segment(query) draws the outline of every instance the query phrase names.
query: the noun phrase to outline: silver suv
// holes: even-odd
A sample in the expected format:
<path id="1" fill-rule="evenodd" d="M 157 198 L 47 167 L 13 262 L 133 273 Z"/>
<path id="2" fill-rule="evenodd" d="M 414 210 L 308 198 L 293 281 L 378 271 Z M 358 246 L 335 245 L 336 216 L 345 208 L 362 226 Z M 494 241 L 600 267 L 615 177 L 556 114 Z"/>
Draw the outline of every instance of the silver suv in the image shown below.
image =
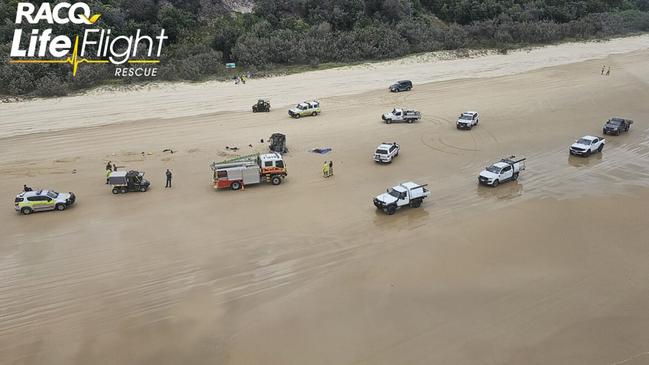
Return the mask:
<path id="1" fill-rule="evenodd" d="M 25 215 L 31 214 L 33 212 L 52 210 L 62 211 L 74 203 L 76 199 L 75 194 L 71 192 L 67 193 L 59 193 L 49 190 L 40 190 L 38 191 L 29 191 L 18 194 L 15 199 L 15 210 Z"/>

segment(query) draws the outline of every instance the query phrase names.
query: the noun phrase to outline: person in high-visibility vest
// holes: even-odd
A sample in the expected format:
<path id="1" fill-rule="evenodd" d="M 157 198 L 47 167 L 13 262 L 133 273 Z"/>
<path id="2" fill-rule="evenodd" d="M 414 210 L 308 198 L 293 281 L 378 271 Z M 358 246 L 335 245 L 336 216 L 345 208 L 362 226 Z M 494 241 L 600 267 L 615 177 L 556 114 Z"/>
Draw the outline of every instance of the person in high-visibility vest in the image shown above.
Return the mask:
<path id="1" fill-rule="evenodd" d="M 325 160 L 323 167 L 323 176 L 325 177 L 329 177 L 329 163 L 326 161 Z"/>

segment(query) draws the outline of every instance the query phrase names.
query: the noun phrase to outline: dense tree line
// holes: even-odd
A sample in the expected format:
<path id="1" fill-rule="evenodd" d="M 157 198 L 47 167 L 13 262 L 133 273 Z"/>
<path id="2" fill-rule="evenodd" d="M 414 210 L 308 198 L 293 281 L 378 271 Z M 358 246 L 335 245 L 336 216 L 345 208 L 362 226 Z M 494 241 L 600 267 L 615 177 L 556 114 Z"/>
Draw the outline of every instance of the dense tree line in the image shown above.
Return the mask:
<path id="1" fill-rule="evenodd" d="M 113 34 L 134 34 L 138 28 L 146 34 L 154 34 L 164 27 L 169 38 L 164 50 L 158 79 L 167 80 L 200 80 L 211 76 L 226 77 L 225 62 L 234 62 L 251 70 L 268 70 L 285 65 L 317 65 L 321 63 L 387 59 L 419 52 L 468 48 L 492 48 L 505 49 L 527 45 L 552 43 L 564 40 L 600 38 L 649 30 L 649 0 L 304 0 L 257 0 L 251 13 L 233 13 L 218 0 L 90 0 L 92 10 L 102 13 L 101 27 L 113 29 Z M 4 62 L 0 64 L 0 94 L 15 95 L 56 96 L 108 82 L 133 82 L 139 79 L 114 78 L 112 66 L 85 66 L 73 80 L 70 67 L 65 65 L 10 65 Z M 0 59 L 8 59 L 14 28 L 15 11 L 18 0 L 0 1 Z M 72 35 L 83 31 L 79 26 L 55 26 L 55 33 Z"/>

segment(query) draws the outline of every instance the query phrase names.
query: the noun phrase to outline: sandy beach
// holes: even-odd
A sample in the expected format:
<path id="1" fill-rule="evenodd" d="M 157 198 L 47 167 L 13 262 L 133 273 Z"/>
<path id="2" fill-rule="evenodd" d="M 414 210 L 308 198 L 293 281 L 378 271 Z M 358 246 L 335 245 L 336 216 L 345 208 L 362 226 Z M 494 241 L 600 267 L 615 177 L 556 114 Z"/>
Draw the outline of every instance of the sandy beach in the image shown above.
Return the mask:
<path id="1" fill-rule="evenodd" d="M 364 64 L 263 79 L 253 79 L 245 85 L 236 85 L 232 82 L 164 83 L 135 86 L 106 92 L 107 87 L 101 87 L 77 96 L 4 104 L 0 103 L 0 138 L 50 131 L 153 119 L 187 118 L 213 113 L 233 111 L 248 111 L 257 98 L 270 98 L 275 107 L 284 107 L 306 100 L 352 95 L 382 89 L 399 79 L 413 79 L 419 84 L 460 79 L 484 78 L 518 74 L 544 68 L 603 58 L 612 55 L 649 49 L 649 34 L 603 41 L 580 43 L 570 43 L 511 51 L 505 55 L 487 51 L 481 52 L 471 51 L 459 52 L 468 56 L 460 59 L 454 53 L 446 52 L 428 53 L 391 61 Z"/>
<path id="2" fill-rule="evenodd" d="M 276 365 L 305 364 L 616 364 L 633 365 L 649 363 L 649 217 L 645 211 L 649 196 L 649 36 L 641 36 L 607 42 L 564 45 L 458 60 L 409 59 L 258 80 L 240 86 L 220 83 L 161 85 L 148 90 L 114 92 L 0 105 L 0 194 L 6 203 L 0 217 L 0 364 L 255 364 Z M 251 186 L 242 191 L 213 191 L 209 163 L 234 154 L 224 147 L 240 147 L 239 154 L 268 151 L 260 141 L 275 132 L 286 133 L 290 151 L 285 157 L 289 174 L 284 184 Z M 76 192 L 79 201 L 67 211 L 20 216 L 10 203 L 23 185 Z M 432 194 L 419 209 L 405 209 L 390 217 L 374 208 L 372 198 L 394 184 L 409 180 L 428 184 Z M 584 134 L 600 135 L 603 123 L 614 115 L 635 120 L 630 133 L 608 137 L 604 152 L 585 158 L 569 157 L 568 146 Z M 122 169 L 142 169 L 153 183 L 151 191 L 114 196 L 104 182 L 104 165 L 110 159 Z M 477 186 L 477 174 L 486 165 L 513 154 L 527 158 L 527 169 L 518 181 L 491 188 Z M 321 99 L 323 114 L 297 120 L 288 117 L 285 105 L 313 97 Z M 424 118 L 416 124 L 383 124 L 379 116 L 397 106 L 420 109 Z M 378 143 L 400 142 L 401 154 L 391 165 L 378 165 L 370 158 Z M 468 109 L 481 112 L 480 125 L 471 131 L 455 130 L 456 115 Z M 386 84 L 400 78 L 411 78 L 416 86 L 411 92 L 390 94 Z M 259 96 L 270 96 L 274 107 L 270 113 L 251 114 L 248 109 Z M 335 176 L 324 180 L 319 169 L 324 160 L 334 160 Z M 165 168 L 174 171 L 174 188 L 163 189 Z M 314 147 L 334 148 L 327 156 L 307 152 Z M 603 63 L 612 67 L 610 77 L 599 75 Z"/>

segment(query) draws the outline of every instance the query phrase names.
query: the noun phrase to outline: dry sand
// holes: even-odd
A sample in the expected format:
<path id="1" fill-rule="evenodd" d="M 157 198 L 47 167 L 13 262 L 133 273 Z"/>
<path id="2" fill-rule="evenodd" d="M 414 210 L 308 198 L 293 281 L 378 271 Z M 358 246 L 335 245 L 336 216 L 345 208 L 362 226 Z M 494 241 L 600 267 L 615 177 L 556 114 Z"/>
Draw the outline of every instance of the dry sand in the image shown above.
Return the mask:
<path id="1" fill-rule="evenodd" d="M 359 68 L 325 71 L 318 86 L 339 82 L 346 95 L 322 97 L 322 116 L 291 120 L 283 107 L 266 114 L 222 110 L 248 107 L 252 95 L 263 90 L 281 103 L 298 98 L 296 86 L 283 93 L 274 79 L 251 82 L 236 98 L 223 98 L 233 86 L 215 84 L 180 86 L 178 97 L 168 89 L 7 105 L 12 118 L 3 118 L 3 130 L 40 130 L 71 104 L 92 109 L 98 100 L 119 101 L 96 109 L 93 120 L 145 120 L 0 139 L 0 194 L 7 204 L 0 212 L 0 363 L 7 364 L 436 364 L 645 364 L 649 362 L 649 218 L 646 207 L 649 196 L 649 84 L 648 50 L 577 63 L 567 58 L 527 67 L 538 70 L 512 75 L 418 84 L 411 93 L 389 94 L 384 87 L 385 81 L 419 73 L 423 66 L 412 64 L 382 70 L 371 91 L 354 89 L 367 73 Z M 288 179 L 281 186 L 259 185 L 240 191 L 211 191 L 209 162 L 225 154 L 224 146 L 241 146 L 241 154 L 265 149 L 258 141 L 276 131 L 288 134 Z M 12 211 L 10 200 L 23 184 L 77 192 L 78 204 L 69 210 L 21 216 Z M 409 179 L 428 184 L 433 194 L 420 209 L 407 209 L 389 217 L 375 210 L 370 199 L 390 185 Z M 567 147 L 577 136 L 600 132 L 603 121 L 616 114 L 636 121 L 630 133 L 609 138 L 603 153 L 586 158 L 568 158 Z M 492 189 L 476 186 L 476 174 L 486 164 L 511 153 L 528 157 L 528 169 L 518 181 Z M 150 192 L 113 196 L 104 182 L 103 166 L 109 158 L 120 166 L 145 170 L 154 184 Z M 414 125 L 384 125 L 378 116 L 395 105 L 420 108 L 425 119 Z M 370 158 L 375 146 L 381 141 L 399 141 L 403 151 L 392 165 L 378 166 Z M 474 108 L 482 113 L 480 125 L 472 131 L 458 132 L 452 123 L 459 112 Z M 467 66 L 465 76 L 490 76 L 482 59 L 452 61 Z M 322 179 L 320 166 L 324 159 L 334 159 L 336 176 Z M 166 167 L 175 170 L 174 188 L 162 189 Z M 331 146 L 335 151 L 325 157 L 306 152 L 311 147 Z M 597 44 L 598 56 L 619 51 L 614 44 Z M 72 116 L 60 126 L 80 126 L 81 114 Z M 598 75 L 602 63 L 613 66 L 610 78 Z M 285 78 L 307 83 L 312 74 Z M 172 155 L 160 152 L 169 146 L 178 152 Z M 323 96 L 315 85 L 307 91 Z"/>
<path id="2" fill-rule="evenodd" d="M 602 58 L 611 55 L 649 49 L 649 34 L 600 42 L 572 43 L 513 51 L 506 55 L 493 53 L 479 54 L 475 52 L 466 52 L 468 58 L 458 58 L 448 52 L 429 53 L 392 61 L 366 64 L 250 81 L 245 85 L 236 85 L 232 82 L 178 83 L 165 83 L 136 86 L 134 90 L 124 89 L 120 92 L 106 92 L 104 87 L 80 96 L 39 100 L 23 103 L 0 104 L 0 138 L 46 131 L 111 124 L 148 119 L 179 118 L 226 111 L 248 111 L 252 103 L 261 97 L 270 97 L 275 107 L 283 107 L 308 99 L 319 99 L 337 96 L 353 95 L 379 89 L 387 89 L 388 85 L 400 79 L 413 79 L 416 84 L 458 79 L 492 77 L 515 74 L 555 66 Z M 593 65 L 593 72 L 601 70 L 601 65 Z"/>

